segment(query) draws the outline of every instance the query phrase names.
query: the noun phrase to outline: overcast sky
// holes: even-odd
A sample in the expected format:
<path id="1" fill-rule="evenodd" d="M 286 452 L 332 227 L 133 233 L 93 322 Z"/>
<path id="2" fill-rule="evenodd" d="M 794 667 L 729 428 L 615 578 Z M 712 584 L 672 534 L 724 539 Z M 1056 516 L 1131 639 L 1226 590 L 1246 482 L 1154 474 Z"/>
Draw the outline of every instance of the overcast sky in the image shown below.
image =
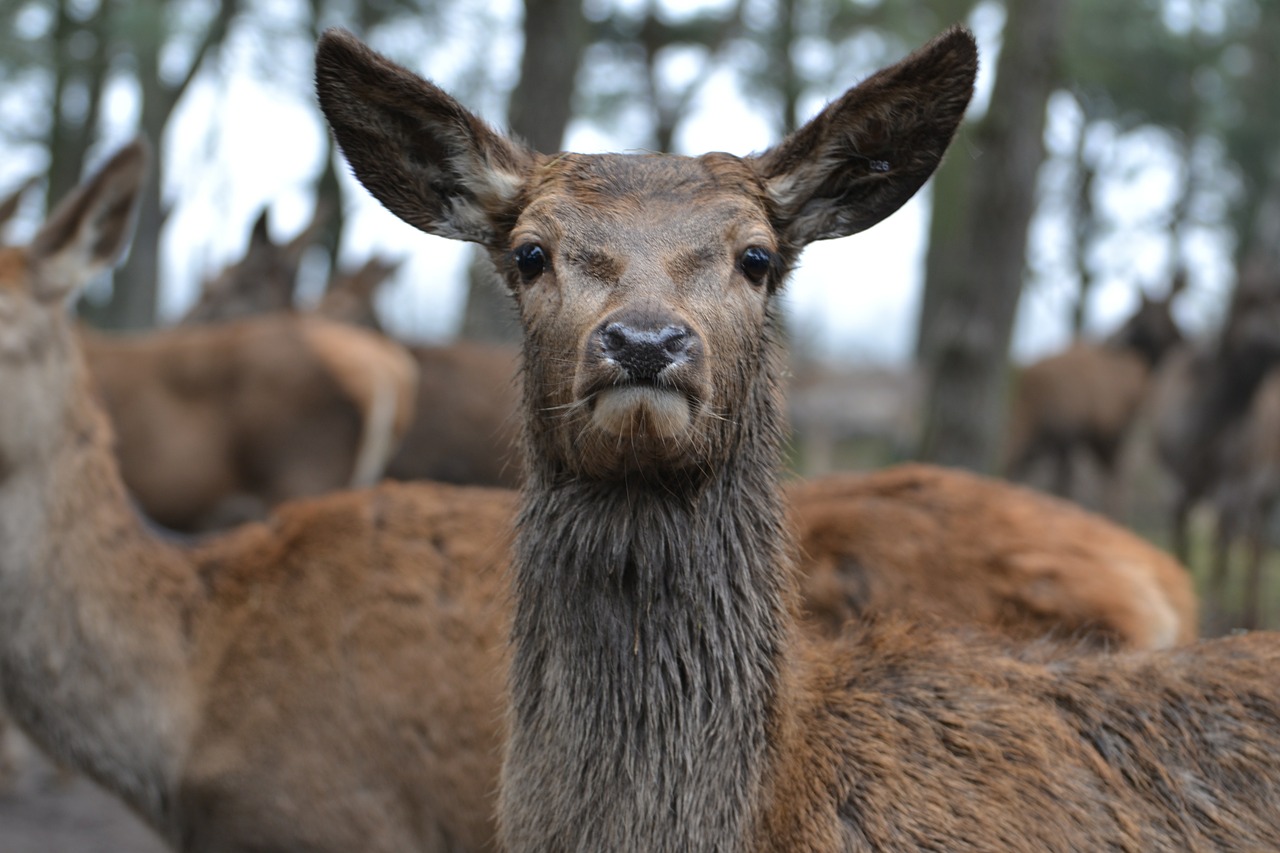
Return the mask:
<path id="1" fill-rule="evenodd" d="M 251 225 L 263 205 L 270 204 L 275 239 L 287 239 L 311 217 L 310 187 L 320 167 L 325 129 L 312 101 L 310 45 L 272 44 L 268 57 L 252 38 L 233 38 L 225 50 L 223 78 L 207 75 L 190 89 L 164 141 L 167 194 L 176 203 L 164 244 L 162 314 L 174 318 L 194 299 L 200 280 L 243 251 Z M 786 295 L 797 333 L 819 354 L 883 363 L 903 362 L 911 350 L 920 291 L 929 195 L 927 188 L 894 215 L 865 234 L 812 245 L 804 254 Z M 395 283 L 380 296 L 389 328 L 410 338 L 441 339 L 453 334 L 462 310 L 464 245 L 420 233 L 385 211 L 351 180 L 349 228 L 342 254 L 353 265 L 375 251 L 407 259 Z M 1170 158 L 1158 136 L 1136 134 L 1123 142 L 1134 167 L 1101 198 L 1114 220 L 1127 224 L 1107 250 L 1115 255 L 1090 305 L 1091 328 L 1101 333 L 1116 325 L 1137 299 L 1138 284 L 1161 290 L 1171 246 L 1163 230 L 1147 221 L 1174 189 Z M 500 84 L 514 82 L 520 49 L 519 2 L 501 0 L 479 15 L 451 16 L 419 57 L 401 50 L 397 58 L 450 89 L 473 72 L 477 46 L 483 46 L 485 77 Z M 708 75 L 675 142 L 683 154 L 722 149 L 739 155 L 761 150 L 776 141 L 769 126 L 727 70 Z M 1040 281 L 1024 295 L 1015 336 L 1015 354 L 1024 359 L 1064 346 L 1072 286 L 1054 267 L 1066 241 L 1061 219 L 1050 212 L 1035 223 L 1033 243 Z M 1207 234 L 1190 248 L 1201 270 L 1179 316 L 1194 328 L 1212 323 L 1213 306 L 1227 279 L 1220 242 Z M 583 151 L 625 150 L 642 142 L 643 128 L 625 120 L 611 129 L 578 120 L 571 126 L 566 148 Z M 984 60 L 977 104 L 981 110 L 999 43 L 1000 15 L 987 6 L 972 19 Z M 125 139 L 136 115 L 136 96 L 120 86 L 110 108 L 118 142 Z M 1066 146 L 1077 117 L 1065 101 L 1051 109 L 1047 140 Z M 677 77 L 702 73 L 693 58 L 675 56 L 665 71 Z M 267 13 L 285 17 L 301 13 L 295 0 L 271 0 Z M 840 88 L 810 96 L 810 112 L 840 93 Z M 11 162 L 0 174 L 13 176 L 0 189 L 16 183 L 25 164 Z M 493 118 L 500 104 L 471 104 L 479 113 Z M 949 156 L 977 156 L 957 146 Z M 383 49 L 397 51 L 393 35 Z"/>

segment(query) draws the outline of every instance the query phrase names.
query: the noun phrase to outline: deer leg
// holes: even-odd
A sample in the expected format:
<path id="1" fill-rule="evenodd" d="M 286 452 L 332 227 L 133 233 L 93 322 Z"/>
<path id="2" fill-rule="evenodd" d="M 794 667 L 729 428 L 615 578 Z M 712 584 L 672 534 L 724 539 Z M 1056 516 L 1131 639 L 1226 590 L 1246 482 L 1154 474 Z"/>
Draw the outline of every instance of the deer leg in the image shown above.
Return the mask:
<path id="1" fill-rule="evenodd" d="M 1122 463 L 1121 444 L 1115 437 L 1110 436 L 1105 438 L 1096 438 L 1091 445 L 1101 473 L 1101 485 L 1102 491 L 1101 502 L 1104 513 L 1113 520 L 1120 520 L 1125 514 L 1125 496 L 1126 478 Z"/>
<path id="2" fill-rule="evenodd" d="M 1248 528 L 1248 549 L 1246 582 L 1241 617 L 1241 627 L 1252 630 L 1259 627 L 1263 610 L 1264 579 L 1263 575 L 1267 546 L 1268 523 L 1273 505 L 1269 502 L 1255 507 Z"/>
<path id="3" fill-rule="evenodd" d="M 1230 571 L 1230 554 L 1231 544 L 1236 532 L 1236 517 L 1231 507 L 1222 506 L 1217 514 L 1213 552 L 1207 589 L 1206 602 L 1211 624 L 1215 631 L 1221 631 L 1231 626 L 1231 609 L 1227 603 L 1227 583 Z"/>
<path id="4" fill-rule="evenodd" d="M 1193 502 L 1191 496 L 1183 490 L 1175 501 L 1172 517 L 1171 545 L 1173 553 L 1177 560 L 1184 565 L 1188 565 L 1189 551 L 1188 524 L 1190 511 Z"/>
<path id="5" fill-rule="evenodd" d="M 1073 496 L 1073 486 L 1072 449 L 1069 443 L 1059 443 L 1054 450 L 1054 457 L 1055 465 L 1053 491 L 1058 496 L 1069 499 Z"/>

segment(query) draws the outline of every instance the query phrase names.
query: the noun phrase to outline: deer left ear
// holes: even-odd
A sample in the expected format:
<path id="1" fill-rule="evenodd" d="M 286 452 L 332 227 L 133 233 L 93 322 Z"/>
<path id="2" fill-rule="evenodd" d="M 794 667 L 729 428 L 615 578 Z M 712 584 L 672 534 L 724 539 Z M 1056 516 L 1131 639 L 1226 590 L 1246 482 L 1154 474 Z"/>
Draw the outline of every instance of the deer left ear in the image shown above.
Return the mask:
<path id="1" fill-rule="evenodd" d="M 506 250 L 505 233 L 515 219 L 518 198 L 537 157 L 533 152 L 499 134 L 438 87 L 373 52 L 349 33 L 332 28 L 321 35 L 316 54 L 316 85 L 319 102 L 342 151 L 361 183 L 388 209 L 410 225 L 438 236 L 476 242 L 493 249 Z"/>
<path id="2" fill-rule="evenodd" d="M 78 188 L 58 205 L 31 243 L 29 254 L 36 274 L 33 278 L 34 296 L 44 302 L 49 303 L 67 298 L 103 271 L 114 266 L 124 254 L 132 237 L 138 204 L 149 158 L 149 146 L 139 138 L 116 153 L 89 181 Z"/>
<path id="3" fill-rule="evenodd" d="M 849 91 L 786 139 L 754 160 L 774 208 L 775 225 L 786 243 L 797 250 L 809 242 L 850 235 L 871 227 L 898 209 L 921 187 L 938 165 L 959 124 L 970 99 L 977 70 L 977 48 L 971 33 L 957 26 L 898 63 L 880 71 Z"/>

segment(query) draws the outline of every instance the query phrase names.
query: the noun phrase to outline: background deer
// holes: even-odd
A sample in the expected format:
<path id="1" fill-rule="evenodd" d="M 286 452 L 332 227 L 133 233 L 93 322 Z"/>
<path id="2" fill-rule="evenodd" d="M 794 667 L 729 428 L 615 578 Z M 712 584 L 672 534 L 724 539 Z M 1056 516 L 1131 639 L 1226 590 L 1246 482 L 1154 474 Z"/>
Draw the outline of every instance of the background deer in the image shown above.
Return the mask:
<path id="1" fill-rule="evenodd" d="M 133 511 L 119 476 L 108 420 L 97 403 L 66 303 L 88 279 L 111 264 L 126 243 L 146 157 L 135 142 L 59 206 L 28 247 L 0 250 L 0 522 L 0 686 L 7 709 L 40 746 L 121 797 L 177 850 L 489 850 L 488 820 L 502 721 L 499 709 L 505 619 L 503 565 L 513 504 L 508 494 L 422 485 L 352 493 L 289 507 L 271 520 L 188 548 L 155 536 Z"/>
<path id="2" fill-rule="evenodd" d="M 283 246 L 270 241 L 265 211 L 258 221 L 244 258 L 224 269 L 199 307 L 210 321 L 231 307 L 244 318 L 216 325 L 188 325 L 131 335 L 105 334 L 82 328 L 80 333 L 96 387 L 111 414 L 125 483 L 150 519 L 177 532 L 201 532 L 264 516 L 268 508 L 284 500 L 373 483 L 379 478 L 409 426 L 417 377 L 413 361 L 401 347 L 382 337 L 324 319 L 283 313 L 253 315 L 284 295 L 290 302 L 298 260 L 324 216 L 319 211 L 308 229 Z M 11 214 L 28 182 L 4 204 Z M 257 285 L 267 297 L 254 296 Z"/>
<path id="3" fill-rule="evenodd" d="M 460 340 L 446 345 L 403 344 L 417 366 L 412 414 L 397 435 L 395 447 L 383 470 L 385 476 L 402 480 L 426 479 L 461 484 L 515 487 L 519 482 L 520 468 L 517 444 L 516 352 L 511 347 Z M 312 315 L 382 332 L 373 300 L 377 289 L 399 266 L 375 257 L 359 268 L 339 272 L 332 278 Z M 230 282 L 201 296 L 202 321 L 213 322 L 242 316 L 246 306 L 255 304 L 264 312 L 292 307 L 292 288 L 287 302 L 252 297 L 257 283 L 246 273 L 268 265 L 261 259 L 251 263 L 252 256 L 292 255 L 294 244 L 308 235 L 306 231 L 284 248 L 254 238 L 248 257 L 218 278 Z M 279 271 L 289 266 L 282 260 L 268 266 Z M 290 268 L 296 276 L 296 259 Z"/>
<path id="4" fill-rule="evenodd" d="M 1178 273 L 1165 299 L 1154 299 L 1142 293 L 1137 311 L 1106 341 L 1099 343 L 1077 342 L 1064 351 L 1028 365 L 1016 378 L 1010 412 L 1006 475 L 1025 481 L 1037 463 L 1047 460 L 1053 464 L 1052 491 L 1062 497 L 1077 497 L 1073 474 L 1081 451 L 1085 451 L 1097 462 L 1103 478 L 1103 502 L 1109 514 L 1116 518 L 1121 509 L 1119 462 L 1147 396 L 1151 380 L 1166 354 L 1183 339 L 1171 312 L 1171 302 L 1185 288 L 1185 273 Z"/>
<path id="5" fill-rule="evenodd" d="M 217 529 L 264 515 L 267 509 L 284 500 L 377 482 L 409 425 L 417 380 L 415 362 L 397 345 L 379 336 L 319 318 L 276 314 L 204 326 L 184 326 L 126 336 L 110 336 L 84 330 L 81 335 L 95 385 L 112 419 L 125 483 L 149 517 L 170 529 L 189 532 Z"/>
<path id="6" fill-rule="evenodd" d="M 1222 441 L 1221 470 L 1213 496 L 1217 525 L 1213 564 L 1207 591 L 1219 628 L 1229 624 L 1251 629 L 1260 625 L 1264 592 L 1264 563 L 1270 542 L 1269 526 L 1280 490 L 1280 370 L 1272 369 L 1258 388 L 1242 420 Z M 1228 601 L 1228 580 L 1232 558 L 1232 546 L 1240 537 L 1247 551 L 1244 557 L 1244 578 L 1238 602 L 1238 617 L 1227 623 L 1234 608 Z"/>
<path id="7" fill-rule="evenodd" d="M 223 269 L 218 275 L 204 282 L 197 303 L 183 316 L 182 323 L 221 322 L 255 316 L 264 313 L 291 310 L 294 306 L 297 281 L 303 255 L 316 239 L 325 226 L 330 212 L 322 205 L 317 205 L 310 222 L 296 235 L 285 243 L 276 244 L 270 236 L 269 209 L 265 207 L 254 224 L 244 257 Z"/>
<path id="8" fill-rule="evenodd" d="M 1258 440 L 1246 438 L 1246 422 L 1260 387 L 1280 361 L 1280 286 L 1266 278 L 1263 266 L 1247 262 L 1240 269 L 1240 278 L 1218 339 L 1200 347 L 1184 347 L 1171 357 L 1157 379 L 1152 406 L 1157 452 L 1166 469 L 1173 477 L 1176 493 L 1172 516 L 1174 554 L 1185 563 L 1189 552 L 1188 522 L 1192 508 L 1221 489 L 1228 471 L 1242 471 L 1253 463 L 1248 457 L 1261 452 L 1260 465 L 1270 452 L 1260 450 Z M 1230 530 L 1235 524 L 1229 517 L 1218 542 L 1219 553 L 1225 553 Z M 1241 494 L 1240 490 L 1227 484 L 1226 491 Z M 1258 406 L 1265 411 L 1269 404 L 1263 403 Z M 1239 503 L 1228 498 L 1228 505 Z"/>
<path id="9" fill-rule="evenodd" d="M 330 279 L 320 299 L 315 306 L 315 313 L 320 316 L 381 332 L 385 331 L 379 318 L 375 302 L 375 298 L 379 288 L 396 274 L 402 261 L 373 256 L 360 266 L 353 269 L 338 270 Z"/>
<path id="10" fill-rule="evenodd" d="M 928 465 L 902 465 L 862 476 L 844 474 L 791 484 L 787 490 L 790 524 L 799 542 L 800 586 L 804 608 L 827 633 L 836 634 L 848 623 L 891 612 L 953 624 L 995 627 L 1004 636 L 1026 640 L 1053 637 L 1110 648 L 1163 649 L 1190 642 L 1197 638 L 1198 604 L 1189 573 L 1163 551 L 1125 529 L 1065 501 L 990 478 Z"/>
<path id="11" fill-rule="evenodd" d="M 933 171 L 968 102 L 977 65 L 972 37 L 957 29 L 851 90 L 778 146 L 759 156 L 538 155 L 497 134 L 445 93 L 337 31 L 322 37 L 316 60 L 321 105 L 359 179 L 391 211 L 427 232 L 482 243 L 501 266 L 522 318 L 526 476 L 514 555 L 512 708 L 499 814 L 506 849 L 1057 849 L 1272 846 L 1280 836 L 1280 691 L 1272 677 L 1280 641 L 1267 634 L 1221 640 L 1178 653 L 1038 660 L 884 620 L 842 645 L 813 644 L 797 633 L 778 469 L 782 436 L 774 296 L 805 243 L 866 229 L 904 203 Z"/>

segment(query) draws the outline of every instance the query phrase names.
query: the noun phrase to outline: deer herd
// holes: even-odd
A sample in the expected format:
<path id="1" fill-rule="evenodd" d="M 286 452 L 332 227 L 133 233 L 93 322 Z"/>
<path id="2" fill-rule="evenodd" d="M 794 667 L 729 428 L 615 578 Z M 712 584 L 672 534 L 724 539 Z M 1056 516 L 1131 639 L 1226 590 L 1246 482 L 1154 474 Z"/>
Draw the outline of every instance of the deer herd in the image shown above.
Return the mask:
<path id="1" fill-rule="evenodd" d="M 126 146 L 57 206 L 28 245 L 0 249 L 0 687 L 6 712 L 47 753 L 119 797 L 177 851 L 1204 850 L 1280 849 L 1280 637 L 1258 632 L 1198 642 L 1197 597 L 1180 562 L 1120 527 L 1062 500 L 997 480 L 921 465 L 785 483 L 779 297 L 804 245 L 869 229 L 908 200 L 934 172 L 966 110 L 978 62 L 973 37 L 956 28 L 851 89 L 798 131 L 759 155 L 542 155 L 495 131 L 449 95 L 336 29 L 322 35 L 316 57 L 316 92 L 335 139 L 361 184 L 394 214 L 424 232 L 483 245 L 519 309 L 521 349 L 403 346 L 378 332 L 368 298 L 392 268 L 371 261 L 309 313 L 289 309 L 300 238 L 278 247 L 261 219 L 245 260 L 218 277 L 185 321 L 164 331 L 115 338 L 78 326 L 66 307 L 126 250 L 150 151 L 143 140 Z M 1182 460 L 1180 510 L 1210 496 L 1256 540 L 1280 485 L 1280 383 L 1255 365 L 1280 354 L 1266 291 L 1243 288 L 1217 346 L 1183 355 L 1163 301 L 1095 352 L 1025 372 L 1010 464 L 1085 444 L 1109 465 L 1142 397 L 1171 360 L 1182 359 L 1161 450 Z M 1115 400 L 1072 386 L 1092 369 L 1125 378 Z"/>

